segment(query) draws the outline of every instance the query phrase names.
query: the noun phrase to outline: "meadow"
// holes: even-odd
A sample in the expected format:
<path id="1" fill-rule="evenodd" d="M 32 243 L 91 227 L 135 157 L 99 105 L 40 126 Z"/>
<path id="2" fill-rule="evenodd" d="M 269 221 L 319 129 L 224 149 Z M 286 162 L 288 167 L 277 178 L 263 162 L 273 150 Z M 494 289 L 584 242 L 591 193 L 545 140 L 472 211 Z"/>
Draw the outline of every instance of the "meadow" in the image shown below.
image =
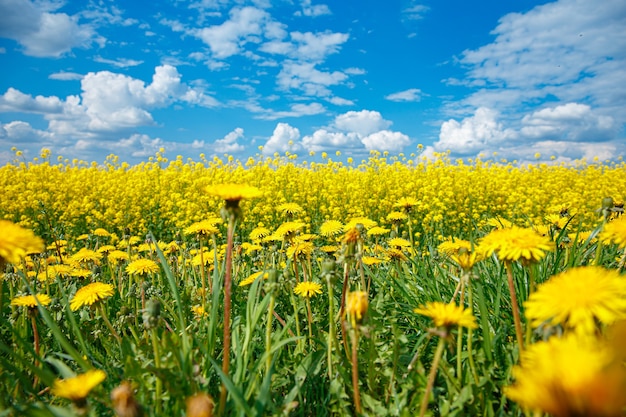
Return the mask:
<path id="1" fill-rule="evenodd" d="M 492 159 L 451 159 L 444 153 L 432 159 L 375 152 L 359 162 L 338 153 L 307 158 L 288 153 L 238 160 L 230 156 L 168 159 L 163 149 L 143 163 L 129 165 L 113 154 L 101 162 L 69 160 L 46 151 L 28 161 L 14 148 L 15 159 L 0 168 L 0 416 L 432 416 L 626 416 L 626 254 L 626 216 L 622 216 L 626 190 L 626 165 L 623 161 L 523 162 Z"/>

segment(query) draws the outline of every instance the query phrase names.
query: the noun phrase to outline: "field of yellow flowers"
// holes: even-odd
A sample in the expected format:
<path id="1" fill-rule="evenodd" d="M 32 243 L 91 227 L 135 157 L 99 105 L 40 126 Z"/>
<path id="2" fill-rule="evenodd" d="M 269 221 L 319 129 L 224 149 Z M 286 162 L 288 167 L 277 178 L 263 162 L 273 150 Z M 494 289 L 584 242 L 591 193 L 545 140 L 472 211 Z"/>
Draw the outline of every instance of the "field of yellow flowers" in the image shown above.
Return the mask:
<path id="1" fill-rule="evenodd" d="M 552 164 L 472 159 L 451 161 L 445 153 L 433 159 L 373 152 L 362 161 L 324 154 L 313 163 L 290 153 L 240 161 L 231 157 L 168 160 L 163 149 L 146 162 L 131 166 L 112 154 L 102 163 L 55 158 L 46 150 L 29 162 L 15 149 L 15 159 L 0 170 L 0 416 L 388 416 L 626 416 L 626 216 L 622 216 L 626 190 L 626 163 L 594 160 Z"/>

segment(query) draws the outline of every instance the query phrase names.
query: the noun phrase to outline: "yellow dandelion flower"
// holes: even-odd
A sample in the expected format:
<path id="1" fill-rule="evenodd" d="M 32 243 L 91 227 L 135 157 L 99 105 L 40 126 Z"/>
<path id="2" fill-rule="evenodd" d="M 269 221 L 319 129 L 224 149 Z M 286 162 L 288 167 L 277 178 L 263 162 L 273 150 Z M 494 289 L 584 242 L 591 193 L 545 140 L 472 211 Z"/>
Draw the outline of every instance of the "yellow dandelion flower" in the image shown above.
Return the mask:
<path id="1" fill-rule="evenodd" d="M 138 259 L 131 262 L 126 266 L 126 272 L 130 275 L 147 275 L 152 273 L 156 273 L 160 270 L 159 265 L 155 262 L 149 259 Z"/>
<path id="2" fill-rule="evenodd" d="M 291 217 L 301 214 L 303 211 L 303 209 L 299 204 L 291 202 L 292 203 L 285 203 L 280 205 L 275 209 L 278 211 L 288 216 L 293 216 Z"/>
<path id="3" fill-rule="evenodd" d="M 205 237 L 218 234 L 219 230 L 216 225 L 223 221 L 219 218 L 211 218 L 194 223 L 188 227 L 183 230 L 186 235 L 193 235 L 193 234 Z"/>
<path id="4" fill-rule="evenodd" d="M 569 329 L 573 329 L 577 332 L 592 334 L 596 329 L 596 323 L 610 324 L 619 320 L 626 319 L 626 280 L 618 271 L 610 270 L 595 266 L 584 266 L 570 269 L 552 277 L 538 287 L 525 303 L 525 316 L 531 320 L 533 326 L 537 327 L 546 322 L 552 325 L 559 324 Z"/>
<path id="5" fill-rule="evenodd" d="M 621 416 L 626 405 L 626 369 L 611 348 L 600 341 L 590 337 L 571 333 L 562 338 L 556 337 L 530 345 L 522 354 L 520 364 L 513 368 L 514 385 L 504 388 L 505 395 L 525 408 L 559 417 L 584 416 Z"/>
<path id="6" fill-rule="evenodd" d="M 401 199 L 397 201 L 394 205 L 394 207 L 403 209 L 405 212 L 409 213 L 415 206 L 419 205 L 419 201 L 415 198 L 411 197 L 402 197 Z"/>
<path id="7" fill-rule="evenodd" d="M 339 246 L 337 245 L 325 245 L 320 247 L 320 250 L 326 253 L 333 253 L 338 251 L 339 250 Z"/>
<path id="8" fill-rule="evenodd" d="M 244 279 L 238 284 L 240 287 L 250 285 L 257 279 L 262 276 L 264 278 L 262 279 L 267 279 L 269 275 L 267 272 L 263 271 L 259 271 L 252 274 L 246 278 Z"/>
<path id="9" fill-rule="evenodd" d="M 396 238 L 389 239 L 388 244 L 389 246 L 397 249 L 401 249 L 406 248 L 411 246 L 411 244 L 408 240 L 401 238 Z"/>
<path id="10" fill-rule="evenodd" d="M 472 328 L 476 328 L 477 326 L 475 318 L 472 314 L 471 310 L 464 308 L 453 303 L 433 302 L 428 302 L 424 306 L 414 309 L 414 312 L 431 318 L 433 321 L 436 327 L 443 327 L 448 329 L 454 326 Z"/>
<path id="11" fill-rule="evenodd" d="M 448 255 L 457 254 L 462 248 L 468 251 L 472 251 L 472 244 L 470 241 L 459 239 L 448 238 L 444 241 L 438 245 L 438 251 L 439 251 Z"/>
<path id="12" fill-rule="evenodd" d="M 70 257 L 70 262 L 76 264 L 81 264 L 91 262 L 95 264 L 99 264 L 100 259 L 103 257 L 102 253 L 92 250 L 85 248 L 81 248 L 79 251 Z"/>
<path id="13" fill-rule="evenodd" d="M 369 305 L 367 292 L 363 291 L 353 291 L 346 294 L 345 314 L 350 320 L 353 327 L 358 323 L 360 323 L 367 312 Z"/>
<path id="14" fill-rule="evenodd" d="M 249 237 L 253 242 L 257 242 L 270 235 L 271 234 L 270 230 L 262 226 L 260 226 L 255 228 L 250 232 Z"/>
<path id="15" fill-rule="evenodd" d="M 609 222 L 604 225 L 603 230 L 599 233 L 598 238 L 601 241 L 606 244 L 615 244 L 621 248 L 626 248 L 626 216 L 622 215 L 616 219 Z"/>
<path id="16" fill-rule="evenodd" d="M 370 236 L 378 236 L 386 234 L 390 232 L 390 229 L 387 229 L 383 227 L 377 226 L 375 226 L 367 230 L 367 235 Z"/>
<path id="17" fill-rule="evenodd" d="M 528 261 L 538 261 L 545 257 L 547 251 L 554 251 L 554 243 L 548 238 L 540 235 L 531 229 L 514 226 L 506 229 L 495 229 L 483 238 L 479 243 L 478 251 L 486 257 L 490 256 L 495 252 L 499 259 L 503 261 L 515 261 L 519 260 Z"/>
<path id="18" fill-rule="evenodd" d="M 25 257 L 29 254 L 38 253 L 42 252 L 45 247 L 43 240 L 34 234 L 31 230 L 23 228 L 7 220 L 0 220 L 0 250 L 0 264 L 2 259 L 9 263 L 17 264 Z"/>
<path id="19" fill-rule="evenodd" d="M 336 236 L 343 232 L 344 225 L 340 221 L 334 220 L 326 220 L 320 227 L 320 234 L 323 236 L 328 238 Z"/>
<path id="20" fill-rule="evenodd" d="M 305 223 L 297 221 L 290 221 L 282 224 L 278 227 L 272 235 L 276 240 L 289 240 L 293 238 L 305 225 Z"/>
<path id="21" fill-rule="evenodd" d="M 286 252 L 287 257 L 292 258 L 295 256 L 297 257 L 302 256 L 310 256 L 314 249 L 314 246 L 312 242 L 308 242 L 296 242 L 289 247 Z"/>
<path id="22" fill-rule="evenodd" d="M 322 288 L 321 284 L 307 281 L 304 281 L 297 284 L 293 290 L 295 294 L 304 297 L 309 298 L 322 293 Z"/>
<path id="23" fill-rule="evenodd" d="M 45 306 L 51 304 L 51 298 L 46 294 L 38 294 L 36 295 L 28 295 L 20 296 L 16 297 L 11 300 L 11 305 L 15 306 L 19 306 L 33 308 L 37 308 L 37 299 L 41 305 Z"/>
<path id="24" fill-rule="evenodd" d="M 110 252 L 107 257 L 108 260 L 114 263 L 122 263 L 120 262 L 125 261 L 129 260 L 129 256 L 128 252 L 119 250 L 115 250 L 115 251 Z"/>
<path id="25" fill-rule="evenodd" d="M 344 227 L 344 231 L 346 232 L 357 227 L 357 225 L 361 224 L 365 229 L 366 230 L 368 230 L 378 225 L 377 224 L 376 222 L 366 217 L 356 217 L 351 219 L 350 219 L 346 225 Z"/>
<path id="26" fill-rule="evenodd" d="M 111 245 L 102 245 L 104 246 L 100 246 L 97 250 L 97 252 L 104 254 L 108 254 L 108 253 L 117 249 L 115 246 Z"/>
<path id="27" fill-rule="evenodd" d="M 83 287 L 78 290 L 70 302 L 70 307 L 73 312 L 84 306 L 90 306 L 99 301 L 114 295 L 114 288 L 112 285 L 99 282 L 94 282 Z"/>
<path id="28" fill-rule="evenodd" d="M 52 394 L 56 396 L 68 399 L 75 402 L 79 402 L 85 399 L 93 389 L 101 383 L 106 377 L 106 373 L 101 370 L 91 370 L 77 376 L 65 379 L 57 379 L 54 384 L 51 390 Z"/>
<path id="29" fill-rule="evenodd" d="M 96 228 L 93 232 L 93 233 L 95 236 L 104 237 L 108 237 L 111 235 L 108 231 L 103 228 Z"/>
<path id="30" fill-rule="evenodd" d="M 220 184 L 207 187 L 207 194 L 221 198 L 226 201 L 231 202 L 237 202 L 243 199 L 250 199 L 259 197 L 263 194 L 258 188 L 243 184 Z"/>
<path id="31" fill-rule="evenodd" d="M 593 243 L 597 240 L 596 237 L 591 237 L 593 232 L 591 231 L 580 231 L 582 232 L 568 234 L 568 238 L 569 238 L 571 242 L 575 242 L 579 244 L 583 244 L 588 241 L 590 242 L 588 243 Z"/>
<path id="32" fill-rule="evenodd" d="M 491 218 L 487 220 L 487 225 L 492 226 L 498 229 L 510 228 L 514 226 L 513 223 L 506 219 L 500 218 Z"/>
<path id="33" fill-rule="evenodd" d="M 407 219 L 408 215 L 404 212 L 393 211 L 395 212 L 390 212 L 386 217 L 387 220 L 393 223 L 396 223 L 401 222 Z"/>
<path id="34" fill-rule="evenodd" d="M 385 261 L 382 259 L 370 256 L 363 256 L 361 259 L 361 260 L 363 264 L 368 266 L 381 264 Z"/>
<path id="35" fill-rule="evenodd" d="M 250 255 L 254 253 L 255 252 L 262 251 L 264 247 L 260 245 L 247 242 L 242 242 L 241 247 L 246 255 Z"/>
<path id="36" fill-rule="evenodd" d="M 208 313 L 207 313 L 202 305 L 195 305 L 197 306 L 192 306 L 191 309 L 195 316 L 199 318 L 205 317 L 208 316 Z"/>

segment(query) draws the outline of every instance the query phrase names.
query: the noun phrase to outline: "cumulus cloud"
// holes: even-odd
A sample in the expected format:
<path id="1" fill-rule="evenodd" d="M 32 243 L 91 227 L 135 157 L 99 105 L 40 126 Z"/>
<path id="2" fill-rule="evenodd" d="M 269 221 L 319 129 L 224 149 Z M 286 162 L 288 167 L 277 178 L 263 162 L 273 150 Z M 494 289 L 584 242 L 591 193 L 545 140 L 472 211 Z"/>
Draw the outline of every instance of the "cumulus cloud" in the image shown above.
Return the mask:
<path id="1" fill-rule="evenodd" d="M 252 111 L 259 113 L 256 118 L 264 120 L 275 120 L 283 118 L 310 116 L 322 113 L 326 110 L 320 103 L 314 102 L 309 104 L 299 103 L 293 104 L 290 106 L 290 110 L 280 111 L 276 111 L 260 108 L 249 109 Z"/>
<path id="2" fill-rule="evenodd" d="M 226 135 L 224 138 L 216 140 L 212 145 L 212 148 L 215 153 L 221 153 L 234 154 L 242 151 L 246 148 L 241 144 L 237 142 L 244 137 L 244 130 L 238 127 L 234 130 Z"/>
<path id="3" fill-rule="evenodd" d="M 300 132 L 297 128 L 293 127 L 286 123 L 278 123 L 274 130 L 272 135 L 268 140 L 263 147 L 263 154 L 267 155 L 271 155 L 276 152 L 283 153 L 287 151 L 297 151 L 301 148 L 297 143 L 300 137 Z"/>
<path id="4" fill-rule="evenodd" d="M 376 111 L 364 110 L 359 111 L 352 111 L 339 115 L 335 118 L 334 125 L 337 128 L 344 131 L 351 131 L 363 136 L 388 128 L 392 123 L 384 119 L 380 113 Z"/>
<path id="5" fill-rule="evenodd" d="M 0 122 L 0 147 L 5 148 L 27 144 L 33 144 L 35 143 L 43 145 L 51 140 L 53 135 L 48 132 L 33 128 L 29 123 L 22 121 L 14 121 L 4 124 Z"/>
<path id="6" fill-rule="evenodd" d="M 525 137 L 533 139 L 562 139 L 570 141 L 602 141 L 614 138 L 617 131 L 617 125 L 612 116 L 599 115 L 593 112 L 590 106 L 577 103 L 568 103 L 566 104 L 542 109 L 525 116 L 522 120 L 521 134 Z"/>
<path id="7" fill-rule="evenodd" d="M 385 96 L 385 100 L 386 99 L 390 101 L 401 102 L 419 102 L 423 94 L 421 90 L 416 88 L 412 88 Z"/>
<path id="8" fill-rule="evenodd" d="M 301 11 L 296 11 L 293 15 L 300 16 L 314 17 L 332 14 L 329 8 L 327 5 L 323 4 L 312 5 L 311 0 L 304 0 L 300 2 L 302 9 Z"/>
<path id="9" fill-rule="evenodd" d="M 410 138 L 406 135 L 400 132 L 396 132 L 387 130 L 381 130 L 362 138 L 361 141 L 365 146 L 367 150 L 371 150 L 388 151 L 398 153 L 402 151 L 410 142 Z"/>
<path id="10" fill-rule="evenodd" d="M 62 113 L 65 104 L 57 97 L 45 97 L 40 95 L 33 97 L 13 88 L 9 88 L 0 98 L 0 112 L 17 112 L 32 113 L 47 114 Z"/>
<path id="11" fill-rule="evenodd" d="M 306 95 L 319 96 L 326 96 L 330 95 L 329 86 L 337 85 L 346 80 L 347 75 L 340 71 L 326 72 L 316 69 L 314 63 L 303 63 L 292 61 L 286 61 L 283 65 L 282 69 L 278 75 L 277 80 L 278 85 L 281 89 L 288 90 L 293 89 L 302 90 Z"/>
<path id="12" fill-rule="evenodd" d="M 91 26 L 78 23 L 77 17 L 68 15 L 64 13 L 53 13 L 42 8 L 45 5 L 54 7 L 54 3 L 34 2 L 27 0 L 5 0 L 0 3 L 0 36 L 17 41 L 24 49 L 24 54 L 39 57 L 58 57 L 68 52 L 75 47 L 85 47 L 95 41 L 103 43 L 103 39 L 99 38 Z"/>
<path id="13" fill-rule="evenodd" d="M 362 144 L 357 133 L 353 132 L 334 132 L 323 129 L 318 129 L 311 135 L 305 136 L 302 140 L 302 144 L 307 150 L 316 152 L 321 151 L 335 149 L 357 149 L 362 147 Z"/>
<path id="14" fill-rule="evenodd" d="M 67 81 L 75 80 L 79 80 L 83 78 L 83 74 L 72 72 L 61 71 L 61 72 L 54 73 L 49 75 L 48 79 Z"/>
<path id="15" fill-rule="evenodd" d="M 497 111 L 487 108 L 478 108 L 473 116 L 464 118 L 461 122 L 451 119 L 443 123 L 440 129 L 439 140 L 434 145 L 435 150 L 440 152 L 450 150 L 453 154 L 468 155 L 477 153 L 487 148 L 495 146 L 507 140 L 513 139 L 516 136 L 514 131 L 510 129 L 505 129 L 502 124 L 497 120 L 499 115 Z"/>

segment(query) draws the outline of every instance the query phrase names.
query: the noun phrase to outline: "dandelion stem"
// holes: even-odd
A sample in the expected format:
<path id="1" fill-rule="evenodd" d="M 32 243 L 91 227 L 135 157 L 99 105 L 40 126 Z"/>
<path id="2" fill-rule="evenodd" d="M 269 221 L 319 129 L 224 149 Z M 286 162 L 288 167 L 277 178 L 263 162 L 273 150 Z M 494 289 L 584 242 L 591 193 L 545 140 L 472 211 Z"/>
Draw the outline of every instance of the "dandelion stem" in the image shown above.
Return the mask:
<path id="1" fill-rule="evenodd" d="M 117 332 L 112 325 L 108 317 L 104 308 L 104 303 L 103 305 L 100 301 L 98 304 L 102 318 L 110 332 L 120 345 L 121 345 L 121 338 Z"/>
<path id="2" fill-rule="evenodd" d="M 155 368 L 158 369 L 160 368 L 160 354 L 156 328 L 151 329 L 151 338 L 153 347 Z M 155 375 L 155 394 L 156 414 L 160 416 L 162 408 L 161 395 L 162 383 L 161 378 Z"/>
<path id="3" fill-rule="evenodd" d="M 329 380 L 332 380 L 333 376 L 332 371 L 332 353 L 333 347 L 336 343 L 336 332 L 334 316 L 334 303 L 333 286 L 330 278 L 327 278 L 327 282 L 329 305 L 329 312 L 328 316 L 329 324 L 327 347 L 327 354 L 328 370 Z"/>
<path id="4" fill-rule="evenodd" d="M 505 264 L 507 272 L 507 278 L 511 299 L 512 309 L 517 341 L 519 349 L 520 355 L 524 349 L 523 335 L 520 316 L 518 303 L 513 279 L 513 275 L 512 266 L 510 261 L 506 261 Z"/>
<path id="5" fill-rule="evenodd" d="M 356 325 L 352 330 L 353 337 L 352 344 L 352 380 L 354 395 L 354 404 L 357 415 L 361 414 L 362 410 L 360 394 L 359 386 L 358 363 L 358 349 L 359 335 L 358 328 Z"/>
<path id="6" fill-rule="evenodd" d="M 266 356 L 267 354 L 266 363 L 266 373 L 269 374 L 271 366 L 272 358 L 271 350 L 272 330 L 272 326 L 274 310 L 275 300 L 275 292 L 273 288 L 270 296 L 270 301 L 268 309 L 266 329 Z"/>
<path id="7" fill-rule="evenodd" d="M 437 369 L 442 355 L 445 344 L 445 338 L 441 337 L 440 336 L 429 374 L 427 382 L 426 390 L 423 397 L 420 409 L 419 417 L 424 417 L 429 401 L 430 394 L 434 385 L 434 381 L 436 376 Z"/>

